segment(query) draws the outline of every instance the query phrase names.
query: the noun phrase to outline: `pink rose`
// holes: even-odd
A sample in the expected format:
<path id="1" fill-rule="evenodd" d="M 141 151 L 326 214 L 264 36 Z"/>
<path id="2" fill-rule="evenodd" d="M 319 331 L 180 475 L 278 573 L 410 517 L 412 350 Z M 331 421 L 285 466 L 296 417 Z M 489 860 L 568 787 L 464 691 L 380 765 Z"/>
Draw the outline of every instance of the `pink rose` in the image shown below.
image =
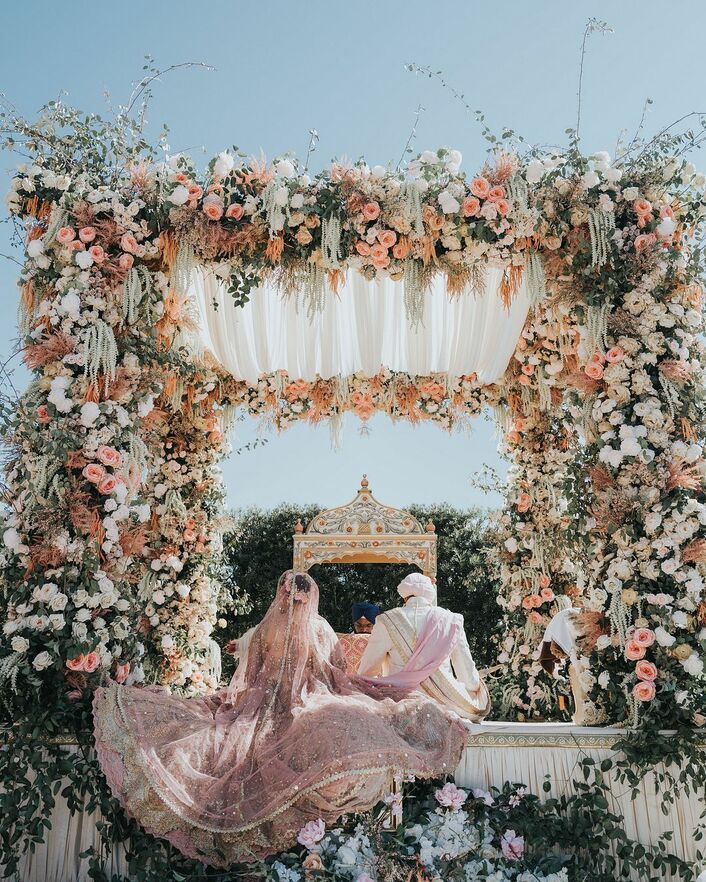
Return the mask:
<path id="1" fill-rule="evenodd" d="M 614 346 L 607 351 L 606 356 L 606 360 L 610 363 L 617 363 L 621 361 L 624 356 L 624 352 L 622 348 L 618 346 Z"/>
<path id="2" fill-rule="evenodd" d="M 499 199 L 495 204 L 498 212 L 502 217 L 506 216 L 509 210 L 509 202 L 505 199 Z"/>
<path id="3" fill-rule="evenodd" d="M 122 462 L 122 457 L 120 453 L 112 447 L 105 445 L 101 445 L 98 449 L 96 455 L 102 464 L 115 468 L 120 466 Z"/>
<path id="4" fill-rule="evenodd" d="M 643 658 L 645 654 L 645 648 L 637 643 L 633 640 L 629 640 L 626 644 L 625 649 L 625 656 L 630 660 L 636 661 Z"/>
<path id="5" fill-rule="evenodd" d="M 384 245 L 380 244 L 376 244 L 370 247 L 370 256 L 372 257 L 373 261 L 377 260 L 381 260 L 388 257 L 388 249 Z"/>
<path id="6" fill-rule="evenodd" d="M 452 782 L 447 782 L 442 788 L 435 791 L 435 797 L 437 801 L 441 806 L 457 810 L 461 808 L 467 799 L 467 792 L 459 788 Z"/>
<path id="7" fill-rule="evenodd" d="M 130 667 L 130 663 L 125 663 L 117 665 L 115 679 L 117 683 L 124 683 L 129 675 Z"/>
<path id="8" fill-rule="evenodd" d="M 493 202 L 497 202 L 500 200 L 505 198 L 506 194 L 504 188 L 501 186 L 493 186 L 489 191 L 487 197 L 489 201 Z"/>
<path id="9" fill-rule="evenodd" d="M 602 378 L 604 371 L 602 365 L 597 362 L 592 361 L 587 364 L 584 368 L 584 372 L 590 379 L 598 380 Z"/>
<path id="10" fill-rule="evenodd" d="M 514 830 L 510 829 L 505 832 L 501 838 L 500 844 L 503 854 L 508 860 L 515 861 L 520 860 L 524 852 L 524 837 L 518 836 Z"/>
<path id="11" fill-rule="evenodd" d="M 394 231 L 390 230 L 384 230 L 379 233 L 377 238 L 381 245 L 388 249 L 394 246 L 397 241 L 397 235 Z"/>
<path id="12" fill-rule="evenodd" d="M 96 463 L 88 463 L 81 472 L 84 478 L 94 484 L 99 484 L 106 474 L 104 467 Z"/>
<path id="13" fill-rule="evenodd" d="M 59 229 L 56 235 L 57 241 L 62 244 L 67 244 L 71 243 L 74 239 L 76 234 L 72 227 L 63 227 Z"/>
<path id="14" fill-rule="evenodd" d="M 117 479 L 112 475 L 106 475 L 100 482 L 97 488 L 99 492 L 105 495 L 109 494 L 114 490 L 118 483 Z"/>
<path id="15" fill-rule="evenodd" d="M 479 198 L 487 198 L 490 192 L 490 183 L 483 176 L 478 176 L 471 182 L 470 189 L 473 195 Z"/>
<path id="16" fill-rule="evenodd" d="M 196 200 L 200 199 L 203 194 L 203 188 L 196 184 L 190 184 L 188 187 L 189 200 Z"/>
<path id="17" fill-rule="evenodd" d="M 646 702 L 651 700 L 655 697 L 656 691 L 655 685 L 653 681 L 640 681 L 633 686 L 633 694 L 638 701 Z"/>
<path id="18" fill-rule="evenodd" d="M 544 602 L 549 602 L 553 600 L 555 596 L 553 590 L 548 587 L 546 588 L 542 588 L 540 592 L 540 596 Z"/>
<path id="19" fill-rule="evenodd" d="M 664 205 L 660 208 L 659 215 L 661 219 L 667 218 L 674 219 L 674 212 L 670 205 Z"/>
<path id="20" fill-rule="evenodd" d="M 656 235 L 652 233 L 644 234 L 644 233 L 637 236 L 634 243 L 635 250 L 639 253 L 655 244 L 656 240 Z"/>
<path id="21" fill-rule="evenodd" d="M 124 270 L 128 270 L 132 267 L 134 262 L 134 258 L 131 254 L 127 253 L 123 253 L 120 257 L 118 261 L 119 267 Z"/>
<path id="22" fill-rule="evenodd" d="M 363 206 L 362 211 L 363 216 L 366 220 L 370 221 L 374 220 L 378 218 L 380 214 L 380 207 L 378 203 L 373 201 L 367 203 Z"/>
<path id="23" fill-rule="evenodd" d="M 214 196 L 208 196 L 204 202 L 202 208 L 205 215 L 211 220 L 215 221 L 220 219 L 223 215 L 223 206 L 221 200 Z"/>
<path id="24" fill-rule="evenodd" d="M 100 245 L 94 245 L 89 248 L 89 253 L 93 259 L 95 264 L 100 264 L 104 262 L 106 258 L 104 250 Z"/>
<path id="25" fill-rule="evenodd" d="M 359 255 L 364 256 L 370 255 L 370 245 L 363 240 L 358 240 L 355 245 L 357 251 Z"/>
<path id="26" fill-rule="evenodd" d="M 649 647 L 654 643 L 656 638 L 653 630 L 644 627 L 642 628 L 636 628 L 632 635 L 632 640 L 638 645 L 642 647 Z"/>
<path id="27" fill-rule="evenodd" d="M 240 220 L 243 216 L 244 210 L 242 205 L 238 203 L 233 203 L 229 205 L 225 213 L 226 217 L 236 220 Z"/>
<path id="28" fill-rule="evenodd" d="M 528 618 L 530 622 L 536 625 L 540 624 L 542 621 L 542 615 L 538 611 L 534 610 L 528 614 Z"/>
<path id="29" fill-rule="evenodd" d="M 548 588 L 552 582 L 550 578 L 546 573 L 542 573 L 539 578 L 539 584 L 541 588 Z"/>
<path id="30" fill-rule="evenodd" d="M 642 659 L 637 662 L 635 672 L 639 680 L 644 681 L 653 681 L 656 679 L 658 671 L 656 666 L 652 662 Z"/>
<path id="31" fill-rule="evenodd" d="M 469 195 L 462 201 L 462 212 L 465 217 L 469 217 L 476 216 L 480 210 L 480 201 L 475 196 Z"/>
<path id="32" fill-rule="evenodd" d="M 79 671 L 83 670 L 84 662 L 84 658 L 83 654 L 79 654 L 78 656 L 72 659 L 66 659 L 66 666 L 69 670 L 74 671 Z"/>
<path id="33" fill-rule="evenodd" d="M 40 405 L 37 409 L 37 415 L 38 421 L 42 424 L 46 424 L 50 422 L 51 418 L 48 409 L 46 405 Z"/>
<path id="34" fill-rule="evenodd" d="M 637 215 L 646 215 L 652 213 L 652 207 L 651 203 L 647 200 L 643 198 L 637 198 L 633 203 L 633 209 Z"/>
<path id="35" fill-rule="evenodd" d="M 90 243 L 95 239 L 97 234 L 95 228 L 91 226 L 85 226 L 79 230 L 79 237 L 83 243 Z"/>
<path id="36" fill-rule="evenodd" d="M 135 254 L 138 247 L 137 239 L 130 233 L 126 233 L 121 237 L 120 246 L 123 251 L 131 254 Z"/>
<path id="37" fill-rule="evenodd" d="M 526 512 L 530 509 L 531 503 L 531 496 L 525 492 L 521 493 L 516 504 L 516 508 L 518 512 L 522 513 Z"/>
<path id="38" fill-rule="evenodd" d="M 297 839 L 298 842 L 310 851 L 315 849 L 318 843 L 324 838 L 325 832 L 325 822 L 321 819 L 314 821 L 309 821 L 299 832 Z"/>
<path id="39" fill-rule="evenodd" d="M 408 256 L 410 249 L 410 245 L 406 239 L 397 242 L 392 249 L 393 255 L 396 259 L 402 260 Z"/>
<path id="40" fill-rule="evenodd" d="M 95 671 L 98 667 L 100 663 L 100 657 L 97 652 L 91 651 L 86 655 L 84 659 L 83 670 L 86 672 L 91 673 Z"/>

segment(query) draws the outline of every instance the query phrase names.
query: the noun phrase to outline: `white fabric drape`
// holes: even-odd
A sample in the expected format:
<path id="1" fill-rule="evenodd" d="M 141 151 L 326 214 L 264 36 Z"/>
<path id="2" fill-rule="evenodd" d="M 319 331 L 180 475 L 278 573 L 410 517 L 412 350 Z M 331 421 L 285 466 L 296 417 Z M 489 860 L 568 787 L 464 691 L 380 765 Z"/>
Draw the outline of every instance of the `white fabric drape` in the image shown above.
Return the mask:
<path id="1" fill-rule="evenodd" d="M 224 284 L 213 274 L 203 269 L 194 273 L 193 290 L 199 307 L 202 342 L 234 377 L 253 383 L 263 374 L 285 369 L 291 378 L 308 380 L 361 373 L 373 377 L 382 367 L 419 376 L 442 371 L 457 377 L 475 372 L 483 383 L 493 383 L 503 375 L 521 332 L 530 305 L 524 284 L 507 310 L 498 294 L 502 270 L 487 268 L 484 293 L 477 294 L 470 290 L 451 298 L 446 291 L 444 278 L 437 276 L 425 296 L 423 322 L 414 329 L 405 314 L 403 283 L 385 277 L 369 281 L 356 271 L 349 271 L 337 295 L 328 290 L 324 309 L 310 320 L 305 305 L 292 296 L 285 298 L 273 284 L 266 284 L 253 292 L 249 304 L 236 308 Z"/>
<path id="2" fill-rule="evenodd" d="M 616 756 L 610 745 L 625 736 L 625 732 L 615 728 L 581 727 L 566 723 L 520 723 L 487 721 L 470 725 L 471 734 L 455 776 L 457 784 L 468 789 L 477 788 L 485 791 L 506 781 L 524 783 L 529 791 L 543 800 L 573 793 L 573 781 L 584 781 L 579 764 L 582 759 L 592 757 L 599 764 L 603 759 Z M 662 833 L 673 830 L 674 837 L 667 849 L 687 861 L 694 861 L 700 844 L 693 835 L 705 806 L 703 793 L 677 794 L 666 816 L 661 809 L 661 792 L 655 791 L 655 777 L 651 772 L 640 782 L 636 798 L 632 799 L 630 785 L 610 778 L 610 810 L 624 817 L 624 830 L 630 838 L 647 846 L 656 846 Z M 543 785 L 548 774 L 552 789 L 544 794 Z"/>

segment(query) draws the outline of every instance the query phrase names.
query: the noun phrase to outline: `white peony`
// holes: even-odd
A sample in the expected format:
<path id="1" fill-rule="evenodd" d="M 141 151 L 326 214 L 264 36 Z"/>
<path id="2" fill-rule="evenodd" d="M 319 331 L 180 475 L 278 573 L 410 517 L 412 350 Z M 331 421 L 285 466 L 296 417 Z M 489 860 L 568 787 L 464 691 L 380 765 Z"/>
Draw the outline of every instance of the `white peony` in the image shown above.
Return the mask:
<path id="1" fill-rule="evenodd" d="M 11 647 L 14 652 L 19 653 L 23 653 L 28 650 L 30 645 L 29 641 L 25 638 L 21 636 L 17 635 L 12 639 L 11 643 Z"/>
<path id="2" fill-rule="evenodd" d="M 676 638 L 668 633 L 663 626 L 658 626 L 654 631 L 656 639 L 659 645 L 666 648 L 670 647 L 675 643 Z"/>
<path id="3" fill-rule="evenodd" d="M 87 402 L 81 406 L 80 415 L 80 421 L 83 426 L 87 428 L 91 428 L 100 415 L 100 409 L 97 403 L 93 402 Z"/>
<path id="4" fill-rule="evenodd" d="M 30 258 L 35 258 L 39 256 L 43 253 L 44 249 L 44 243 L 42 239 L 38 238 L 39 239 L 34 239 L 28 243 L 26 251 Z"/>
<path id="5" fill-rule="evenodd" d="M 664 217 L 661 221 L 656 230 L 658 235 L 665 238 L 669 237 L 675 232 L 677 225 L 674 219 L 669 217 Z"/>
<path id="6" fill-rule="evenodd" d="M 61 298 L 57 307 L 60 314 L 66 315 L 73 320 L 78 320 L 80 317 L 81 300 L 76 290 L 72 288 L 65 294 Z"/>
<path id="7" fill-rule="evenodd" d="M 290 201 L 290 205 L 292 209 L 297 210 L 303 207 L 304 203 L 304 198 L 303 194 L 299 193 L 295 193 L 292 197 Z"/>
<path id="8" fill-rule="evenodd" d="M 275 191 L 273 200 L 275 205 L 279 207 L 283 207 L 288 204 L 289 196 L 289 192 L 288 187 L 282 186 Z"/>
<path id="9" fill-rule="evenodd" d="M 283 178 L 290 178 L 295 176 L 295 168 L 293 163 L 288 159 L 281 159 L 275 163 L 274 168 L 277 175 Z"/>
<path id="10" fill-rule="evenodd" d="M 82 269 L 86 269 L 90 268 L 94 264 L 94 260 L 90 252 L 83 250 L 79 251 L 76 251 L 75 256 L 76 264 Z"/>
<path id="11" fill-rule="evenodd" d="M 34 658 L 32 663 L 35 670 L 40 671 L 44 670 L 53 664 L 52 656 L 47 651 L 43 651 Z"/>
<path id="12" fill-rule="evenodd" d="M 17 552 L 22 544 L 19 532 L 14 528 L 9 528 L 3 532 L 3 542 L 6 547 L 11 550 Z"/>
<path id="13" fill-rule="evenodd" d="M 702 676 L 704 669 L 704 663 L 697 653 L 692 653 L 688 658 L 682 661 L 682 665 L 685 671 L 692 676 Z"/>
<path id="14" fill-rule="evenodd" d="M 588 171 L 581 177 L 581 184 L 584 189 L 589 189 L 596 186 L 600 183 L 600 179 L 598 174 L 594 171 Z"/>
<path id="15" fill-rule="evenodd" d="M 179 184 L 173 190 L 169 197 L 170 202 L 174 205 L 179 206 L 184 205 L 189 199 L 189 191 L 183 184 Z"/>
<path id="16" fill-rule="evenodd" d="M 539 159 L 533 158 L 527 165 L 525 175 L 527 182 L 531 184 L 538 184 L 540 181 L 545 171 L 544 164 Z"/>
<path id="17" fill-rule="evenodd" d="M 423 164 L 434 164 L 438 161 L 438 157 L 436 152 L 428 150 L 423 152 L 419 158 Z"/>
<path id="18" fill-rule="evenodd" d="M 229 174 L 234 166 L 234 158 L 226 151 L 219 153 L 219 154 L 214 163 L 214 174 L 219 177 L 222 178 Z"/>
<path id="19" fill-rule="evenodd" d="M 164 635 L 161 639 L 161 648 L 165 651 L 174 647 L 174 642 L 173 638 L 169 635 Z"/>
<path id="20" fill-rule="evenodd" d="M 438 201 L 443 213 L 448 214 L 453 214 L 459 211 L 460 207 L 459 201 L 446 191 L 444 191 L 439 194 Z"/>

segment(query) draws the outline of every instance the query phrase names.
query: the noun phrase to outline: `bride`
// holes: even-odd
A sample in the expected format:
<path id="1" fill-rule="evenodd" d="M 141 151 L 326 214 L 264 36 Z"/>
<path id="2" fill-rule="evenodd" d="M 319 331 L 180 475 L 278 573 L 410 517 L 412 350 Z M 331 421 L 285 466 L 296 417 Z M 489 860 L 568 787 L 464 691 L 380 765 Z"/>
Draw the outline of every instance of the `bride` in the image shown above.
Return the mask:
<path id="1" fill-rule="evenodd" d="M 334 632 L 318 612 L 319 588 L 310 576 L 289 571 L 280 576 L 275 599 L 254 632 L 230 686 L 204 699 L 183 699 L 159 687 L 141 688 L 112 684 L 95 692 L 94 713 L 97 753 L 109 785 L 125 809 L 150 832 L 168 840 L 184 854 L 218 867 L 271 854 L 292 846 L 302 825 L 319 818 L 331 824 L 344 813 L 369 809 L 388 794 L 393 773 L 401 771 L 419 777 L 449 774 L 457 764 L 467 735 L 462 723 L 416 692 L 344 673 L 345 662 Z"/>

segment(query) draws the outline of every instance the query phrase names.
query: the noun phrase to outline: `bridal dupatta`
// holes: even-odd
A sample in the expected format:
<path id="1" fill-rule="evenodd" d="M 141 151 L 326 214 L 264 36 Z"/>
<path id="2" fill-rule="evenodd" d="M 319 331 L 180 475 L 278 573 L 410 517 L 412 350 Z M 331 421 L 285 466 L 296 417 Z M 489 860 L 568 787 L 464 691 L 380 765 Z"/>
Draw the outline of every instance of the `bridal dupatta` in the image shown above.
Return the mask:
<path id="1" fill-rule="evenodd" d="M 318 587 L 308 575 L 286 573 L 280 580 L 275 600 L 251 638 L 245 656 L 228 688 L 203 699 L 182 699 L 161 688 L 141 688 L 112 685 L 97 691 L 93 704 L 97 753 L 110 787 L 125 809 L 151 833 L 167 839 L 185 854 L 217 867 L 263 856 L 291 847 L 304 823 L 321 817 L 329 825 L 344 813 L 367 810 L 387 795 L 393 774 L 401 771 L 421 778 L 451 773 L 460 759 L 466 736 L 464 726 L 422 695 L 348 676 L 334 632 L 318 614 Z"/>

